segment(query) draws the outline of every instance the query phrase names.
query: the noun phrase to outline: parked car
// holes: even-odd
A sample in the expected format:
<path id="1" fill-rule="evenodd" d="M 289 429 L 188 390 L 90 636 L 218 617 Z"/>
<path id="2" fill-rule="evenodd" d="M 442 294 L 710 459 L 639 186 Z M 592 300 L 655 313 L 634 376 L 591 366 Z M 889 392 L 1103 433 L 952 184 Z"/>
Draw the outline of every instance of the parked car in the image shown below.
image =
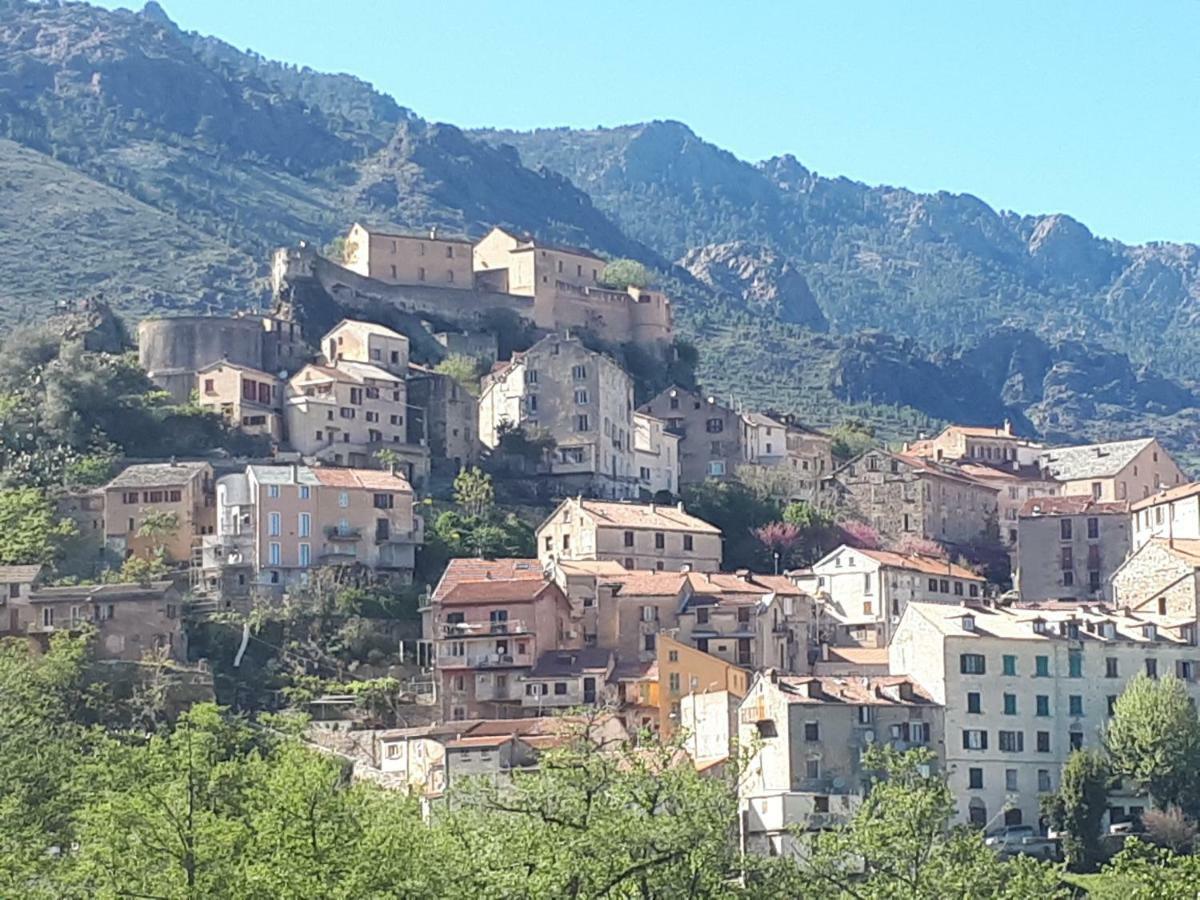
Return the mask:
<path id="1" fill-rule="evenodd" d="M 1032 825 L 1013 825 L 1003 827 L 985 836 L 985 844 L 1000 856 L 1009 857 L 1020 855 L 1026 855 L 1046 860 L 1056 859 L 1059 853 L 1058 842 L 1050 838 L 1040 835 Z"/>

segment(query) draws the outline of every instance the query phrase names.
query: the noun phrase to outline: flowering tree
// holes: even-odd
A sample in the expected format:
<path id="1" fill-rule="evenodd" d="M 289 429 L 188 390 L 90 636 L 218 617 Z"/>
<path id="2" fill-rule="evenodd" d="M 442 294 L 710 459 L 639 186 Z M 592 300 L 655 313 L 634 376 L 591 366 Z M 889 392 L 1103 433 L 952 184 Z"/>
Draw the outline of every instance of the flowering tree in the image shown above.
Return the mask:
<path id="1" fill-rule="evenodd" d="M 772 555 L 772 559 L 777 559 L 780 566 L 786 567 L 794 564 L 794 556 L 804 543 L 805 534 L 801 527 L 793 523 L 775 521 L 750 530 L 760 544 Z"/>
<path id="2" fill-rule="evenodd" d="M 879 533 L 874 527 L 867 523 L 855 520 L 845 520 L 838 523 L 843 543 L 859 549 L 880 549 L 883 542 Z"/>
<path id="3" fill-rule="evenodd" d="M 908 555 L 916 555 L 946 560 L 949 558 L 945 547 L 937 541 L 913 535 L 906 535 L 896 544 L 896 551 Z"/>

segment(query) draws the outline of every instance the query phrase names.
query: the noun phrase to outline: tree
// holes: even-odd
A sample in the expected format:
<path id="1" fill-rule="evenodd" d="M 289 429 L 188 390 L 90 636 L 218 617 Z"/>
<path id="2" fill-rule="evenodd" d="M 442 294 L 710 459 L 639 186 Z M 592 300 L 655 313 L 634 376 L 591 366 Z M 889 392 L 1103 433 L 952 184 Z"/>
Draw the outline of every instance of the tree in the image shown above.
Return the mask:
<path id="1" fill-rule="evenodd" d="M 641 262 L 626 258 L 620 258 L 611 261 L 606 264 L 601 275 L 601 282 L 604 286 L 620 290 L 632 287 L 643 289 L 649 286 L 651 280 L 649 271 Z"/>
<path id="2" fill-rule="evenodd" d="M 166 560 L 165 545 L 166 541 L 177 534 L 180 525 L 177 513 L 158 510 L 152 510 L 145 513 L 143 519 L 136 532 L 137 537 L 149 539 L 153 542 L 152 555 Z"/>
<path id="3" fill-rule="evenodd" d="M 855 548 L 872 550 L 881 548 L 883 544 L 882 537 L 874 527 L 867 523 L 856 520 L 844 520 L 837 525 L 843 543 Z"/>
<path id="4" fill-rule="evenodd" d="M 466 515 L 479 517 L 490 513 L 495 504 L 495 492 L 491 477 L 477 467 L 470 467 L 459 472 L 454 481 L 453 488 L 455 501 Z"/>
<path id="5" fill-rule="evenodd" d="M 78 533 L 73 523 L 65 519 L 56 519 L 53 507 L 44 493 L 36 488 L 22 488 L 10 490 L 0 490 L 0 565 L 38 564 L 51 565 L 60 557 L 63 543 Z"/>
<path id="6" fill-rule="evenodd" d="M 945 547 L 937 541 L 922 537 L 915 534 L 906 534 L 897 542 L 895 549 L 902 554 L 923 556 L 937 559 L 948 560 L 949 556 Z"/>
<path id="7" fill-rule="evenodd" d="M 753 533 L 755 529 L 779 519 L 780 511 L 777 502 L 760 498 L 740 483 L 711 480 L 686 487 L 683 492 L 685 506 L 689 513 L 720 528 L 725 536 L 723 551 L 723 569 L 728 570 L 739 568 L 754 568 L 760 560 L 761 545 Z"/>
<path id="8" fill-rule="evenodd" d="M 1103 875 L 1113 886 L 1112 893 L 1091 892 L 1089 896 L 1128 900 L 1194 900 L 1200 890 L 1200 855 L 1179 855 L 1167 848 L 1155 847 L 1136 838 L 1128 838 L 1122 850 L 1104 868 Z"/>
<path id="9" fill-rule="evenodd" d="M 1043 807 L 1052 826 L 1064 832 L 1063 848 L 1066 864 L 1075 871 L 1090 871 L 1103 861 L 1102 822 L 1108 806 L 1108 790 L 1112 775 L 1107 762 L 1099 752 L 1078 750 L 1071 753 L 1064 767 L 1059 792 L 1043 797 Z"/>
<path id="10" fill-rule="evenodd" d="M 869 449 L 878 445 L 874 427 L 860 420 L 853 419 L 845 421 L 829 430 L 828 435 L 833 438 L 832 453 L 836 460 L 846 461 L 854 458 Z"/>
<path id="11" fill-rule="evenodd" d="M 800 474 L 783 466 L 742 465 L 735 469 L 736 478 L 760 499 L 788 501 L 798 497 L 814 493 Z"/>
<path id="12" fill-rule="evenodd" d="M 381 466 L 389 472 L 393 474 L 400 458 L 396 451 L 389 448 L 384 448 L 375 452 L 374 456 Z"/>
<path id="13" fill-rule="evenodd" d="M 1149 793 L 1154 804 L 1161 809 L 1174 805 L 1193 817 L 1198 813 L 1200 794 L 1200 720 L 1182 681 L 1170 675 L 1156 681 L 1140 672 L 1127 686 L 1117 702 L 1104 739 L 1116 775 L 1130 778 Z"/>
<path id="14" fill-rule="evenodd" d="M 480 380 L 484 372 L 480 359 L 462 354 L 450 354 L 436 364 L 434 371 L 452 378 L 473 396 L 479 396 L 481 387 Z"/>
<path id="15" fill-rule="evenodd" d="M 772 522 L 754 529 L 752 533 L 767 552 L 771 554 L 774 570 L 777 574 L 780 567 L 787 568 L 793 565 L 795 554 L 802 545 L 804 536 L 801 528 L 797 525 L 785 522 Z"/>
<path id="16" fill-rule="evenodd" d="M 980 832 L 963 826 L 950 827 L 956 801 L 943 776 L 930 771 L 935 756 L 927 749 L 901 753 L 889 747 L 870 746 L 863 757 L 864 768 L 879 774 L 849 824 L 829 831 L 796 836 L 804 845 L 796 857 L 799 881 L 790 896 L 840 896 L 856 898 L 916 898 L 920 900 L 940 900 L 945 897 L 990 898 L 1066 897 L 1053 867 L 1022 857 L 1005 864 L 984 844 Z"/>

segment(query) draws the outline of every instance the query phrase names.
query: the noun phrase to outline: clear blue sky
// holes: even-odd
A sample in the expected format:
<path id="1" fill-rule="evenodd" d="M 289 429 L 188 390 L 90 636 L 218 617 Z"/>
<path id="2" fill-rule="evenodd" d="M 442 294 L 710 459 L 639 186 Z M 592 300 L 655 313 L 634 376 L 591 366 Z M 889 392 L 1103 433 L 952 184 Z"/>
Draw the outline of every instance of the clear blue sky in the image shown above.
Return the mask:
<path id="1" fill-rule="evenodd" d="M 571 2 L 413 2 L 409 0 L 160 0 L 169 15 L 184 28 L 207 33 L 273 58 L 362 77 L 426 118 L 465 126 L 533 127 L 614 125 L 657 118 L 681 119 L 702 137 L 750 161 L 789 152 L 817 172 L 926 191 L 940 189 L 973 193 L 996 207 L 1028 213 L 1068 212 L 1100 234 L 1132 242 L 1161 239 L 1200 241 L 1200 1 L 1172 0 L 1151 3 L 1069 0 L 866 2 L 609 0 L 602 4 Z M 140 6 L 140 0 L 104 0 L 106 6 Z"/>

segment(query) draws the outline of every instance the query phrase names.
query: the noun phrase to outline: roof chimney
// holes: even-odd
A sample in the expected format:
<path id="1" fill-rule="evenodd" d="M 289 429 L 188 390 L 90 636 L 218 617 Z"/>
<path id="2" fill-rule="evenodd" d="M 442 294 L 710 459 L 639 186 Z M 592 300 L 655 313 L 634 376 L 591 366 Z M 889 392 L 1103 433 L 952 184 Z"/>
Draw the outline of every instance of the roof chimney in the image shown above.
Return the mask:
<path id="1" fill-rule="evenodd" d="M 431 240 L 436 240 L 438 235 L 438 229 L 436 225 L 435 225 L 430 228 L 429 236 Z"/>
<path id="2" fill-rule="evenodd" d="M 685 512 L 683 500 L 679 500 L 676 505 L 677 511 L 681 513 Z"/>

